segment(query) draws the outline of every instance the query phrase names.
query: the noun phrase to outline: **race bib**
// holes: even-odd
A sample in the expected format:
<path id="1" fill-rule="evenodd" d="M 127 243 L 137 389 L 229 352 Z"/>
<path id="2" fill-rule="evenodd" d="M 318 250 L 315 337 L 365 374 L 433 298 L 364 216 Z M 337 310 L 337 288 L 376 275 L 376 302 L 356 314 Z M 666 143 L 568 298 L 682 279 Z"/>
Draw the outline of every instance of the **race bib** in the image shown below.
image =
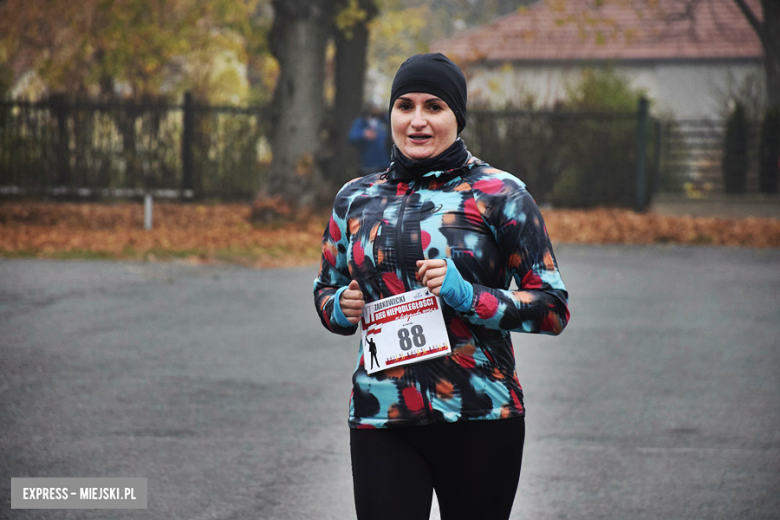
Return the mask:
<path id="1" fill-rule="evenodd" d="M 364 308 L 361 323 L 364 365 L 368 375 L 382 370 L 451 354 L 451 349 L 442 312 L 440 299 L 425 288 L 404 293 L 366 304 Z"/>

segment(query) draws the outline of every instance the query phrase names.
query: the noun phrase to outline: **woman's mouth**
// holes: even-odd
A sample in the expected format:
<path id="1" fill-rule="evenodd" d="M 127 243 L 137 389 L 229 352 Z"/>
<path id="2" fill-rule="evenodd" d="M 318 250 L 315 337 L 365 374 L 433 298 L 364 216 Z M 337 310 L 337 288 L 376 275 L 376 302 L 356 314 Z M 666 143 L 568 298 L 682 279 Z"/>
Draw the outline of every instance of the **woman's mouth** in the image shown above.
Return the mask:
<path id="1" fill-rule="evenodd" d="M 413 134 L 408 136 L 408 137 L 413 143 L 420 144 L 427 142 L 431 137 L 430 135 L 426 134 Z"/>

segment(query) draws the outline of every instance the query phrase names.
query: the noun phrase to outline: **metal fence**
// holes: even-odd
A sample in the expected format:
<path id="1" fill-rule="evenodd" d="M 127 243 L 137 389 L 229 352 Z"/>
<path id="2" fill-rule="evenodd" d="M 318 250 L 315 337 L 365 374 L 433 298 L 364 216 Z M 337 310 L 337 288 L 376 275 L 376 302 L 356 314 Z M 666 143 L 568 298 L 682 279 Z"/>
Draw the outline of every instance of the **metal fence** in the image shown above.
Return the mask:
<path id="1" fill-rule="evenodd" d="M 196 106 L 188 95 L 183 105 L 70 103 L 54 100 L 38 103 L 0 103 L 0 194 L 108 196 L 138 196 L 148 193 L 176 198 L 231 197 L 250 197 L 260 189 L 270 158 L 268 139 L 270 129 L 266 109 Z M 604 205 L 644 208 L 664 178 L 660 158 L 660 126 L 648 116 L 646 104 L 640 105 L 635 113 L 589 113 L 522 111 L 487 112 L 471 111 L 463 137 L 473 153 L 498 168 L 510 171 L 526 182 L 537 201 L 558 206 L 581 207 Z"/>
<path id="2" fill-rule="evenodd" d="M 263 108 L 238 108 L 194 105 L 190 96 L 186 96 L 184 105 L 120 103 L 71 103 L 55 99 L 37 103 L 0 102 L 0 194 L 104 196 L 135 196 L 150 192 L 163 197 L 185 198 L 210 196 L 223 198 L 252 196 L 259 189 L 270 158 L 267 117 Z"/>
<path id="3" fill-rule="evenodd" d="M 690 183 L 699 190 L 718 192 L 724 192 L 724 179 L 722 165 L 725 135 L 725 122 L 720 120 L 677 120 L 663 122 L 662 139 L 662 162 L 674 178 Z M 759 193 L 758 165 L 759 123 L 753 122 L 748 125 L 748 164 L 746 193 Z"/>
<path id="4" fill-rule="evenodd" d="M 469 122 L 463 134 L 464 139 L 473 153 L 496 167 L 513 173 L 525 182 L 537 201 L 567 207 L 589 207 L 598 205 L 625 206 L 643 209 L 660 182 L 659 155 L 659 126 L 647 113 L 647 107 L 639 105 L 637 113 L 599 113 L 540 111 L 469 112 Z"/>

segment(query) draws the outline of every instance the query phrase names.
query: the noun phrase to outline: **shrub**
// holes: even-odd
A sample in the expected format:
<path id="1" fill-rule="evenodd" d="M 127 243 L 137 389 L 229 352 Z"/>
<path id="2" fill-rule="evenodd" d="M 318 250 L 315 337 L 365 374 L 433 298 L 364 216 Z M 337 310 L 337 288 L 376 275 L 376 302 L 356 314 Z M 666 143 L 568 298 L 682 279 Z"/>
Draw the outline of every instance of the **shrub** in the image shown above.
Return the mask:
<path id="1" fill-rule="evenodd" d="M 495 112 L 472 110 L 469 115 L 469 122 L 462 135 L 472 153 L 498 168 L 512 173 L 524 181 L 537 201 L 562 207 L 633 206 L 636 195 L 637 108 L 642 91 L 632 89 L 624 78 L 609 70 L 584 71 L 582 83 L 567 90 L 567 100 L 558 104 L 552 111 L 510 110 Z M 647 155 L 650 163 L 655 156 L 651 137 Z M 652 174 L 647 174 L 648 190 L 652 182 Z"/>
<path id="2" fill-rule="evenodd" d="M 636 160 L 636 119 L 630 116 L 614 120 L 596 119 L 573 119 L 561 126 L 559 140 L 563 145 L 561 150 L 563 167 L 553 187 L 552 201 L 556 206 L 569 207 L 619 206 L 628 207 L 632 205 L 636 191 L 635 186 Z"/>
<path id="3" fill-rule="evenodd" d="M 565 207 L 632 206 L 635 196 L 637 120 L 635 116 L 640 98 L 645 95 L 645 91 L 631 88 L 626 78 L 609 69 L 584 70 L 582 80 L 578 85 L 567 87 L 567 100 L 559 107 L 565 111 L 606 113 L 603 117 L 569 120 L 562 130 L 566 135 L 560 139 L 565 145 L 563 157 L 567 167 L 562 170 L 554 185 L 552 199 L 556 205 Z"/>
<path id="4" fill-rule="evenodd" d="M 13 82 L 13 74 L 11 69 L 7 65 L 0 63 L 0 102 L 10 98 L 10 93 Z"/>
<path id="5" fill-rule="evenodd" d="M 727 120 L 724 144 L 723 169 L 725 188 L 727 194 L 745 193 L 748 165 L 748 130 L 744 107 L 741 103 L 737 103 L 733 111 Z"/>
<path id="6" fill-rule="evenodd" d="M 761 138 L 759 156 L 760 165 L 759 172 L 759 188 L 762 193 L 778 193 L 780 190 L 780 109 L 776 107 L 766 112 L 761 128 Z"/>

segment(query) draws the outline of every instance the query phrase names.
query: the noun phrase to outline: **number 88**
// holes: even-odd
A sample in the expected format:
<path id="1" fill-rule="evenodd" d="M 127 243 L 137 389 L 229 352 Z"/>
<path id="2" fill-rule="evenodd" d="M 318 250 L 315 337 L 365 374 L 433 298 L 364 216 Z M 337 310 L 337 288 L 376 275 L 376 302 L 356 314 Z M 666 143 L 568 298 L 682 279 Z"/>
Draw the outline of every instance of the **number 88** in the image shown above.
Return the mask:
<path id="1" fill-rule="evenodd" d="M 406 328 L 400 328 L 398 331 L 399 345 L 402 350 L 408 350 L 412 348 L 412 344 L 417 347 L 423 347 L 426 343 L 426 339 L 423 333 L 425 329 L 420 325 L 415 325 L 411 327 L 411 340 L 409 332 Z"/>

